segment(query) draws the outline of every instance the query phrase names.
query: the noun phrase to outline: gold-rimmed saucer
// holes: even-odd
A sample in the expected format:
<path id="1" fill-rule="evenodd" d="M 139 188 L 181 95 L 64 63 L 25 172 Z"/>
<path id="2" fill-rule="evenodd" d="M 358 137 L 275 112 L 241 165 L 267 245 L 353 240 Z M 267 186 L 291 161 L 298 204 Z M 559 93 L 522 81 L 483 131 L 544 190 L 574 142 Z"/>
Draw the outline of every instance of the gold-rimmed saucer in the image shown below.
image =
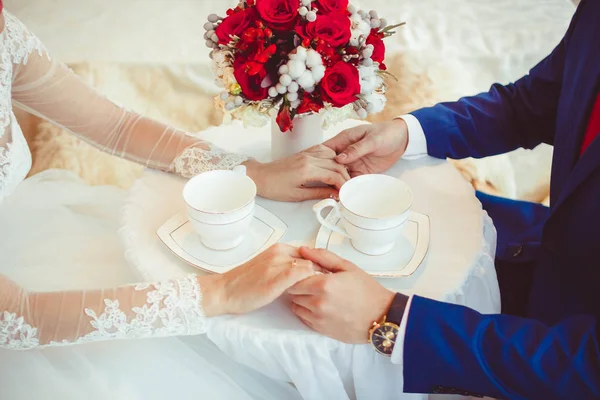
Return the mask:
<path id="1" fill-rule="evenodd" d="M 322 225 L 315 240 L 315 248 L 324 248 L 359 266 L 372 276 L 380 278 L 399 278 L 412 275 L 422 263 L 428 251 L 430 235 L 430 221 L 427 215 L 411 211 L 402 235 L 390 252 L 377 256 L 368 255 L 360 252 L 353 246 L 350 239 L 337 232 L 331 230 Z M 337 226 L 342 221 L 338 214 L 332 210 L 325 219 Z"/>
<path id="2" fill-rule="evenodd" d="M 194 230 L 185 212 L 179 213 L 171 218 L 157 230 L 157 234 L 160 239 L 172 253 L 187 263 L 206 272 L 219 273 L 224 273 L 250 260 L 271 246 L 277 243 L 284 235 L 288 228 L 284 222 L 271 212 L 256 204 L 254 217 L 242 243 L 233 249 L 222 251 L 210 249 L 203 245 L 200 238 Z"/>

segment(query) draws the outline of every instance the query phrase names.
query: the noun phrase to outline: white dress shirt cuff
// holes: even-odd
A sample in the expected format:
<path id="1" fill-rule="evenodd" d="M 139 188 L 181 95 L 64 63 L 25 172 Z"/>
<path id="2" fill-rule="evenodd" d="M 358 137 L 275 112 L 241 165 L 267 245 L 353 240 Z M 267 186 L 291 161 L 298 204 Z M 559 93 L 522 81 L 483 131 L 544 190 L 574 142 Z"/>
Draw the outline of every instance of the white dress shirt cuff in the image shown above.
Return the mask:
<path id="1" fill-rule="evenodd" d="M 408 131 L 408 144 L 405 152 L 402 158 L 409 159 L 415 159 L 427 155 L 427 143 L 424 131 L 420 123 L 417 118 L 410 114 L 406 114 L 396 118 L 404 120 L 407 125 Z"/>
<path id="2" fill-rule="evenodd" d="M 394 348 L 391 358 L 391 362 L 398 365 L 403 366 L 403 358 L 404 342 L 411 303 L 412 303 L 413 296 L 411 295 L 408 300 L 406 306 L 402 319 L 399 326 L 399 329 Z"/>

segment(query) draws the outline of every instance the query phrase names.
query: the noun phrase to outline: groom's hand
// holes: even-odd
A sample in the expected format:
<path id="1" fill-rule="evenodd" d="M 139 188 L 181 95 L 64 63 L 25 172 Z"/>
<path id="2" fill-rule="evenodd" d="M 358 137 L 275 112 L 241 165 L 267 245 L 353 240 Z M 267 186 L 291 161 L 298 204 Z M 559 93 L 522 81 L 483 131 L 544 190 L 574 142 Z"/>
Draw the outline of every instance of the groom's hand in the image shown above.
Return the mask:
<path id="1" fill-rule="evenodd" d="M 393 299 L 395 294 L 385 288 L 365 272 L 353 264 L 324 249 L 310 249 L 303 247 L 298 250 L 301 257 L 332 273 L 319 274 L 299 282 L 288 290 L 293 302 L 292 307 L 293 312 L 308 326 L 318 332 L 347 343 L 355 344 L 368 342 L 368 332 L 374 321 L 379 321 L 387 311 Z"/>
<path id="2" fill-rule="evenodd" d="M 333 138 L 323 144 L 337 153 L 336 161 L 341 164 L 347 166 L 351 176 L 374 173 L 380 173 L 387 170 L 397 162 L 404 153 L 408 144 L 408 129 L 406 123 L 401 119 L 394 120 L 380 123 L 360 125 L 343 131 Z"/>

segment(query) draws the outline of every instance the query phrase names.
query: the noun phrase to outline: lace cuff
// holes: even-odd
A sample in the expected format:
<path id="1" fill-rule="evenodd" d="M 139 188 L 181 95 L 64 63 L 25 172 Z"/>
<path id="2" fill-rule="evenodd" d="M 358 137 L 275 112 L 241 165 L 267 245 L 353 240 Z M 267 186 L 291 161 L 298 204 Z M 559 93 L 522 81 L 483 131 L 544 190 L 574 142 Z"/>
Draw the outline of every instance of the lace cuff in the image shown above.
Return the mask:
<path id="1" fill-rule="evenodd" d="M 190 178 L 203 172 L 214 170 L 230 170 L 249 159 L 245 156 L 229 153 L 209 143 L 203 142 L 202 143 L 193 145 L 185 149 L 174 161 L 171 166 L 171 171 L 176 173 L 186 178 Z"/>
<path id="2" fill-rule="evenodd" d="M 200 287 L 196 275 L 183 278 L 168 280 L 152 284 L 141 284 L 108 290 L 47 293 L 28 293 L 21 290 L 17 305 L 0 314 L 0 347 L 23 350 L 38 347 L 57 346 L 114 339 L 157 337 L 200 334 L 206 332 L 206 319 L 201 305 L 202 299 Z"/>

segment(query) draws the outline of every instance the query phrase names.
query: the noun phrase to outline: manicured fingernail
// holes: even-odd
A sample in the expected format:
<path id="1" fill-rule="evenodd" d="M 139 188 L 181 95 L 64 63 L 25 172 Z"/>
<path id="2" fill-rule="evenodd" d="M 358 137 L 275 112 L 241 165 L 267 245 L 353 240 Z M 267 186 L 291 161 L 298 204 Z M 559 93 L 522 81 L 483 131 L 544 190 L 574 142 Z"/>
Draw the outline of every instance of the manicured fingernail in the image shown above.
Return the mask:
<path id="1" fill-rule="evenodd" d="M 347 158 L 347 154 L 343 153 L 340 154 L 336 157 L 340 160 L 343 160 Z"/>

